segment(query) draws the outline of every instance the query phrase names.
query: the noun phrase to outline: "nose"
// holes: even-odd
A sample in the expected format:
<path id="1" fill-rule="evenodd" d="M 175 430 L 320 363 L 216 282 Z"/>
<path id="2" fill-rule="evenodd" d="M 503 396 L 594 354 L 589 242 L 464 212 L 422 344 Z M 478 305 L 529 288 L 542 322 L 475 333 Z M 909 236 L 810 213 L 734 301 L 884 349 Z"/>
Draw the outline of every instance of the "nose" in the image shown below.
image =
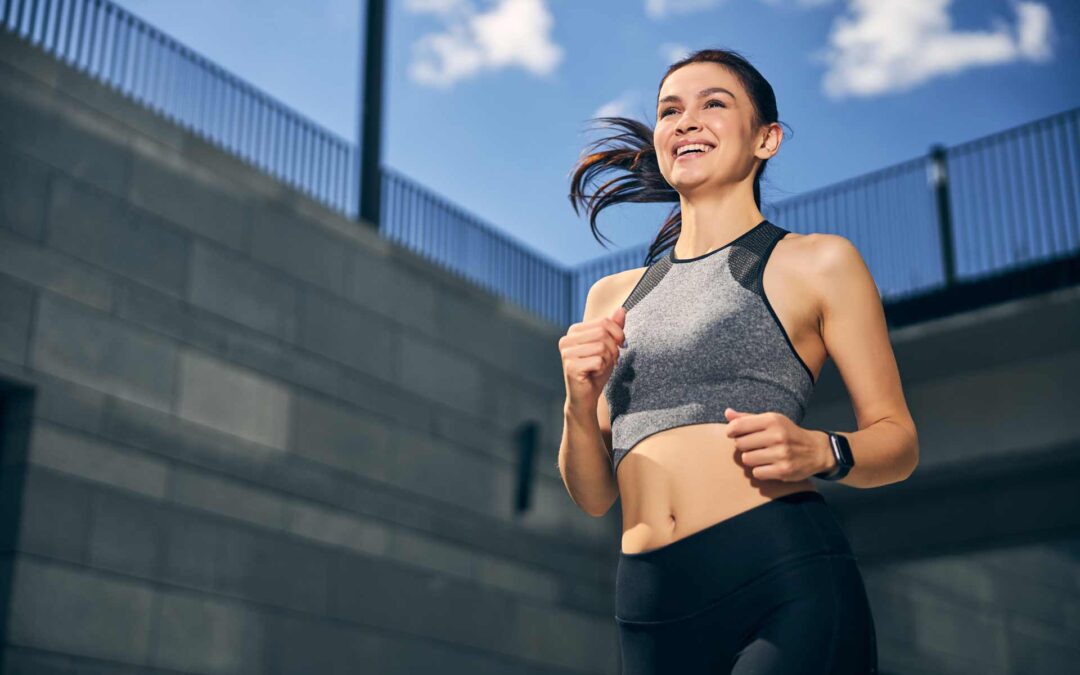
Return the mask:
<path id="1" fill-rule="evenodd" d="M 680 117 L 676 125 L 676 131 L 680 133 L 685 133 L 691 130 L 696 130 L 700 128 L 693 117 L 689 117 L 687 113 Z"/>

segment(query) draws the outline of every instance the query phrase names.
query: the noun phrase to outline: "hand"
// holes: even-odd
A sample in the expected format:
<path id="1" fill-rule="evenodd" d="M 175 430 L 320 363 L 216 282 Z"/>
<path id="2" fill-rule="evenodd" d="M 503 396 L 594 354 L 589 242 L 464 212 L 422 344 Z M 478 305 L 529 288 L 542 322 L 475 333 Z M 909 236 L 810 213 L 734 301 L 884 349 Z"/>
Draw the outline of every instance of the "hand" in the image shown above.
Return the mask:
<path id="1" fill-rule="evenodd" d="M 559 347 L 562 359 L 567 396 L 567 405 L 574 407 L 582 406 L 594 411 L 597 401 L 619 358 L 619 348 L 625 341 L 624 329 L 626 310 L 620 305 L 608 316 L 572 324 L 565 335 L 559 339 Z"/>
<path id="2" fill-rule="evenodd" d="M 742 464 L 751 468 L 752 476 L 760 480 L 778 480 L 788 482 L 798 482 L 820 472 L 834 468 L 837 463 L 832 453 L 827 434 L 819 430 L 809 430 L 798 426 L 786 416 L 777 412 L 767 412 L 758 414 L 736 411 L 729 407 L 724 410 L 729 421 L 725 434 L 734 439 L 737 452 Z"/>

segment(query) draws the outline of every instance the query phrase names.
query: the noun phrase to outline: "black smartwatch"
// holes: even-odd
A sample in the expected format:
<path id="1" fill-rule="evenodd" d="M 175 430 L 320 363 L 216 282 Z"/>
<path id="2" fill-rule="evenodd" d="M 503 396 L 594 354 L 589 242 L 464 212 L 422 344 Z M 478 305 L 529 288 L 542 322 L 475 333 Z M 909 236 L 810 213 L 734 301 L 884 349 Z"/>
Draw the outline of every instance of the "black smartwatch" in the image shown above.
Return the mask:
<path id="1" fill-rule="evenodd" d="M 832 451 L 836 461 L 837 465 L 834 469 L 822 471 L 814 475 L 825 480 L 835 481 L 844 478 L 855 464 L 848 439 L 842 435 L 831 431 L 821 430 L 828 435 Z"/>

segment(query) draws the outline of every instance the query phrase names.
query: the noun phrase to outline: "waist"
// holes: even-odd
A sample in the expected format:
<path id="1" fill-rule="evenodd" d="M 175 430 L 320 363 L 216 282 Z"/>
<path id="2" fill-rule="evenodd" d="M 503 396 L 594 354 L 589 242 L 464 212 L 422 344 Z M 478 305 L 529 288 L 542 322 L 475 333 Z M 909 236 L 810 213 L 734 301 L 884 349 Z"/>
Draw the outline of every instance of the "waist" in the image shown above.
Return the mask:
<path id="1" fill-rule="evenodd" d="M 619 553 L 616 577 L 616 616 L 625 621 L 672 620 L 720 601 L 757 580 L 767 580 L 772 572 L 824 556 L 854 557 L 845 533 L 830 506 L 818 491 L 804 490 L 773 499 L 659 548 L 633 553 Z"/>
<path id="2" fill-rule="evenodd" d="M 734 440 L 726 436 L 727 423 L 707 423 L 677 427 L 655 434 L 640 442 L 619 465 L 617 473 L 623 524 L 623 550 L 630 551 L 656 547 L 785 494 L 815 488 L 811 480 L 792 482 L 754 479 L 751 469 L 738 461 Z"/>

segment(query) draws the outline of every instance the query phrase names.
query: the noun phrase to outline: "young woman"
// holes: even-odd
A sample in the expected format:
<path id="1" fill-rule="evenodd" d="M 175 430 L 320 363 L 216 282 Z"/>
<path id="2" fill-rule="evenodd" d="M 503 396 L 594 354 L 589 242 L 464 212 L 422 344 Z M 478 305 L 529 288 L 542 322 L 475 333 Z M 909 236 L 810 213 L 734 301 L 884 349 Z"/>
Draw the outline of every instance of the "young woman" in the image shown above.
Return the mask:
<path id="1" fill-rule="evenodd" d="M 919 462 L 916 429 L 906 405 L 876 285 L 855 246 L 837 234 L 792 234 L 761 216 L 759 178 L 783 140 L 773 89 L 757 70 L 735 51 L 701 50 L 671 66 L 660 83 L 654 129 L 627 118 L 605 118 L 627 131 L 610 139 L 627 143 L 584 156 L 573 176 L 571 203 L 586 205 L 595 237 L 597 211 L 618 202 L 678 201 L 649 251 L 645 266 L 602 278 L 589 289 L 583 317 L 559 341 L 567 393 L 558 468 L 574 502 L 599 518 L 621 496 L 623 529 L 615 586 L 615 613 L 625 674 L 666 673 L 808 674 L 877 672 L 875 628 L 863 581 L 844 530 L 810 477 L 867 488 L 905 480 Z M 854 404 L 859 430 L 841 433 L 798 426 L 826 356 L 835 362 Z M 586 199 L 582 189 L 590 177 L 610 168 L 628 172 Z"/>

